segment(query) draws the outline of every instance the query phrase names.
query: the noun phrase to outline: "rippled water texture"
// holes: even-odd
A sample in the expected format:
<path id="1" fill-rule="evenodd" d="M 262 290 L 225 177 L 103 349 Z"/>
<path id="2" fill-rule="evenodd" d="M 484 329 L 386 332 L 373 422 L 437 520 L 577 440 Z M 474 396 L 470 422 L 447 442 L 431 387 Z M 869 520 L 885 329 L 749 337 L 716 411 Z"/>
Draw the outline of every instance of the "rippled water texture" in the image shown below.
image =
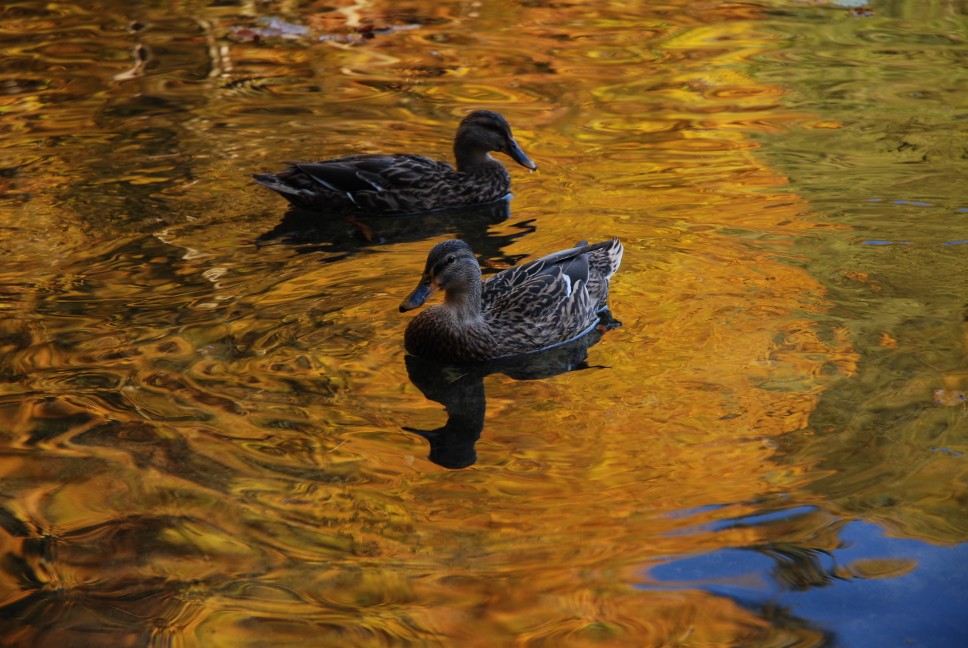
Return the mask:
<path id="1" fill-rule="evenodd" d="M 894 646 L 959 646 L 968 643 L 963 601 L 968 560 L 968 226 L 968 27 L 963 2 L 938 0 L 612 3 L 604 2 L 46 2 L 23 0 L 0 5 L 0 644 L 12 646 Z M 490 271 L 588 239 L 621 238 L 627 252 L 611 291 L 612 313 L 625 325 L 533 363 L 455 374 L 427 372 L 403 357 L 400 301 L 416 284 L 431 245 L 456 235 L 469 241 Z M 370 241 L 353 223 L 292 221 L 281 199 L 251 182 L 250 174 L 281 169 L 284 161 L 403 150 L 449 159 L 455 124 L 472 108 L 499 110 L 539 169 L 534 175 L 512 164 L 513 201 L 474 213 L 370 222 Z"/>

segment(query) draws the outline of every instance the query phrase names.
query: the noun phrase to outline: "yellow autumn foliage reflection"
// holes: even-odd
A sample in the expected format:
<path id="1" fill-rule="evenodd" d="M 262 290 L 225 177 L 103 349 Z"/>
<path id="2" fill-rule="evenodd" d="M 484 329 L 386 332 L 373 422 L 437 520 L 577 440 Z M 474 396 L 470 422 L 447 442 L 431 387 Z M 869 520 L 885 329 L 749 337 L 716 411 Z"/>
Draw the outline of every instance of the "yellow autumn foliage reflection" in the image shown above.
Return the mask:
<path id="1" fill-rule="evenodd" d="M 23 4 L 32 8 L 7 26 L 18 44 L 4 50 L 4 162 L 0 275 L 0 471 L 5 495 L 0 512 L 2 643 L 12 645 L 260 645 L 661 646 L 827 645 L 829 631 L 782 605 L 745 603 L 729 587 L 764 595 L 828 587 L 833 580 L 899 579 L 916 568 L 914 559 L 866 557 L 830 567 L 822 558 L 842 549 L 846 521 L 878 496 L 869 483 L 885 463 L 842 475 L 856 448 L 832 444 L 817 421 L 832 388 L 864 374 L 856 323 L 833 316 L 830 286 L 864 295 L 891 289 L 877 274 L 846 262 L 817 278 L 809 244 L 824 237 L 846 248 L 850 229 L 809 203 L 767 149 L 787 131 L 833 134 L 853 128 L 849 119 L 787 107 L 793 79 L 764 80 L 764 68 L 796 58 L 762 24 L 775 18 L 767 4 L 414 2 L 244 3 L 231 7 L 170 3 L 150 7 Z M 401 341 L 408 316 L 396 312 L 434 243 L 457 235 L 470 241 L 491 270 L 585 240 L 621 237 L 627 253 L 610 291 L 612 312 L 623 324 L 590 349 L 586 368 L 539 380 L 485 376 L 486 409 L 473 465 L 452 471 L 428 461 L 428 443 L 412 431 L 440 428 L 446 414 L 409 381 Z M 281 202 L 247 180 L 288 160 L 406 150 L 448 160 L 455 124 L 472 107 L 501 110 L 540 172 L 513 168 L 511 214 L 374 223 L 370 242 L 350 223 L 329 223 L 316 238 L 289 226 Z M 899 520 L 919 520 L 912 535 L 943 543 L 953 538 L 943 502 L 960 474 L 949 464 L 927 463 L 891 488 L 925 497 L 900 509 Z M 683 559 L 733 551 L 754 554 L 771 568 L 676 579 L 659 571 Z M 874 347 L 901 352 L 911 339 L 878 321 Z M 955 373 L 936 388 L 944 406 L 965 389 Z M 897 392 L 913 403 L 932 387 L 922 376 Z"/>

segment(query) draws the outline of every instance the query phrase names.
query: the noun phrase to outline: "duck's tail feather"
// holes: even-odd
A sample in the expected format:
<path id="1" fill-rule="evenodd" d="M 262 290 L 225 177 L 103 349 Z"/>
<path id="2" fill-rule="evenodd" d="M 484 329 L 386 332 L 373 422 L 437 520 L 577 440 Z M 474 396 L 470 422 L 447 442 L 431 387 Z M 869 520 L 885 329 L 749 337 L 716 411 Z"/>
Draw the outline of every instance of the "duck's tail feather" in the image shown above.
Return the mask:
<path id="1" fill-rule="evenodd" d="M 288 201 L 296 205 L 302 205 L 305 201 L 304 190 L 290 186 L 279 180 L 275 174 L 253 174 L 253 179 L 259 184 L 277 193 L 283 197 Z"/>

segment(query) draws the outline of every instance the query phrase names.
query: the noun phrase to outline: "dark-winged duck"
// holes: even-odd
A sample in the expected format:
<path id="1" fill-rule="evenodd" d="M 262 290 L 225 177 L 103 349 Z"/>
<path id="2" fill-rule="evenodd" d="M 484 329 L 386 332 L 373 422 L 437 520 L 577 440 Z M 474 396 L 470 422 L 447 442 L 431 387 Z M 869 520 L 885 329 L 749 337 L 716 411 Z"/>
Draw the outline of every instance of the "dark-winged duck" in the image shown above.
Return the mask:
<path id="1" fill-rule="evenodd" d="M 585 243 L 503 271 L 482 282 L 480 266 L 471 248 L 461 240 L 450 240 L 437 244 L 429 253 L 422 279 L 415 290 L 400 304 L 400 311 L 406 311 L 418 307 L 438 288 L 445 292 L 444 303 L 432 306 L 417 315 L 406 328 L 404 340 L 407 353 L 430 360 L 458 363 L 476 362 L 512 356 L 548 348 L 574 339 L 598 323 L 599 315 L 607 306 L 609 279 L 618 270 L 624 250 L 618 238 L 590 245 Z"/>
<path id="2" fill-rule="evenodd" d="M 413 154 L 375 154 L 357 155 L 309 163 L 291 163 L 289 168 L 277 174 L 257 174 L 253 176 L 258 183 L 280 194 L 294 206 L 309 210 L 353 216 L 409 214 L 489 202 L 505 197 L 510 190 L 510 176 L 503 164 L 488 154 L 493 151 L 503 152 L 519 164 L 534 171 L 537 167 L 518 145 L 505 118 L 498 113 L 481 110 L 467 115 L 460 123 L 454 142 L 456 170 L 448 163 Z"/>

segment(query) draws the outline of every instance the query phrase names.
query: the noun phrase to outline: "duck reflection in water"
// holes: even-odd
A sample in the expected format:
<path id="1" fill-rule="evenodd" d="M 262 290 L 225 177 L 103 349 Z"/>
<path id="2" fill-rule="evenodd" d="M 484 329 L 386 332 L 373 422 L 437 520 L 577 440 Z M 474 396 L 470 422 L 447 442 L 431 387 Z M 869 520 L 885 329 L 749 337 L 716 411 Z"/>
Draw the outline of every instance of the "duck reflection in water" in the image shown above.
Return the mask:
<path id="1" fill-rule="evenodd" d="M 445 468 L 458 469 L 473 465 L 477 460 L 475 445 L 483 430 L 486 411 L 485 377 L 494 373 L 502 373 L 516 380 L 532 380 L 549 378 L 570 371 L 592 368 L 587 363 L 588 349 L 599 341 L 605 331 L 621 326 L 620 322 L 614 319 L 609 311 L 601 311 L 599 322 L 579 337 L 555 347 L 510 358 L 475 364 L 446 364 L 407 354 L 405 361 L 409 378 L 425 397 L 443 405 L 448 416 L 444 426 L 433 430 L 423 430 L 407 427 L 403 429 L 417 434 L 427 439 L 430 445 L 429 460 Z"/>
<path id="2" fill-rule="evenodd" d="M 322 253 L 332 255 L 323 260 L 331 262 L 349 258 L 372 246 L 419 241 L 450 234 L 470 242 L 483 256 L 498 264 L 506 265 L 518 262 L 524 256 L 504 254 L 502 250 L 524 236 L 535 231 L 532 218 L 513 223 L 508 234 L 492 235 L 489 228 L 510 219 L 510 196 L 487 203 L 459 208 L 449 208 L 418 214 L 366 218 L 364 222 L 350 222 L 340 219 L 319 219 L 318 213 L 292 207 L 272 229 L 261 234 L 255 242 L 258 247 L 276 242 L 294 246 L 298 253 Z"/>
<path id="3" fill-rule="evenodd" d="M 416 359 L 408 359 L 408 369 L 415 384 L 430 398 L 444 404 L 449 416 L 448 426 L 426 435 L 432 445 L 431 459 L 448 467 L 464 467 L 474 462 L 473 446 L 483 426 L 485 404 L 482 377 L 498 371 L 522 379 L 546 377 L 582 366 L 589 346 L 599 340 L 591 335 L 619 325 L 606 310 L 610 280 L 621 264 L 623 248 L 618 238 L 590 245 L 583 241 L 576 246 L 503 271 L 482 282 L 480 266 L 468 243 L 456 239 L 437 244 L 430 252 L 419 285 L 400 305 L 401 312 L 419 307 L 437 288 L 445 291 L 445 301 L 422 312 L 407 325 L 404 343 L 410 357 L 439 364 L 440 369 L 428 369 Z M 467 365 L 463 368 L 447 369 L 447 364 Z"/>

